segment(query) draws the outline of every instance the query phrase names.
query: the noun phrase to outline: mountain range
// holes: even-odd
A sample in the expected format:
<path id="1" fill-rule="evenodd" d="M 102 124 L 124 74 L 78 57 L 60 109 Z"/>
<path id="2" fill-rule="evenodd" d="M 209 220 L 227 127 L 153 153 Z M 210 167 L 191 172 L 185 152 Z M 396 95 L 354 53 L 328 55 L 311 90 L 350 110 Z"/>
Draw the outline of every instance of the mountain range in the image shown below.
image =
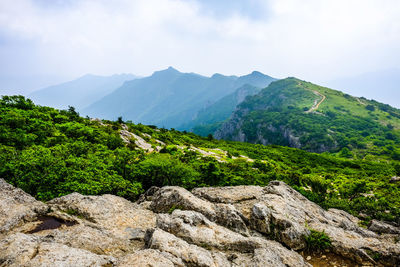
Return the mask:
<path id="1" fill-rule="evenodd" d="M 119 88 L 83 110 L 83 114 L 95 117 L 110 119 L 115 119 L 120 116 L 127 120 L 138 122 L 145 124 L 151 124 L 167 128 L 178 128 L 182 129 L 184 125 L 196 118 L 198 112 L 211 105 L 220 99 L 235 92 L 239 88 L 247 84 L 262 88 L 266 86 L 276 79 L 258 72 L 252 72 L 251 74 L 243 76 L 226 76 L 219 74 L 215 74 L 211 77 L 207 77 L 192 73 L 182 73 L 171 67 L 168 69 L 156 72 L 151 76 L 140 79 L 136 79 L 125 83 Z"/>
<path id="2" fill-rule="evenodd" d="M 76 107 L 80 114 L 98 118 L 114 120 L 120 117 L 126 121 L 192 132 L 204 136 L 212 134 L 218 139 L 241 141 L 266 145 L 271 144 L 289 146 L 319 153 L 328 151 L 348 157 L 385 156 L 400 160 L 400 110 L 379 102 L 361 97 L 354 97 L 342 92 L 313 84 L 296 78 L 276 79 L 256 71 L 244 76 L 226 76 L 218 73 L 208 77 L 193 73 L 183 73 L 169 66 L 168 69 L 154 72 L 151 76 L 140 78 L 130 75 L 115 75 L 108 77 L 87 75 L 73 81 L 40 90 L 30 96 L 36 103 L 65 109 L 68 105 Z"/>
<path id="3" fill-rule="evenodd" d="M 74 106 L 78 111 L 107 95 L 119 87 L 126 81 L 135 79 L 136 76 L 129 74 L 117 74 L 110 76 L 100 76 L 88 74 L 75 80 L 52 86 L 33 92 L 29 96 L 35 103 L 60 109 L 65 109 L 69 106 Z"/>

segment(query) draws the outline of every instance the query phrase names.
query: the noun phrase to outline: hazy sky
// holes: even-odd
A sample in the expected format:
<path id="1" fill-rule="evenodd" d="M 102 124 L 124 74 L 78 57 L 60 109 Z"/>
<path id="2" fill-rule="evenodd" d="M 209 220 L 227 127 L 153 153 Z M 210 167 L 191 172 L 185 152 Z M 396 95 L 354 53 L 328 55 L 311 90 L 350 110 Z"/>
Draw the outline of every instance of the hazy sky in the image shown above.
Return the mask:
<path id="1" fill-rule="evenodd" d="M 384 70 L 400 68 L 400 0 L 202 0 L 0 0 L 0 77 L 6 85 L 9 79 L 20 80 L 35 77 L 44 83 L 53 81 L 78 77 L 86 73 L 105 75 L 117 73 L 131 73 L 143 76 L 172 65 L 180 71 L 210 75 L 216 72 L 224 74 L 244 74 L 256 70 L 279 78 L 294 76 L 318 83 L 343 77 Z"/>

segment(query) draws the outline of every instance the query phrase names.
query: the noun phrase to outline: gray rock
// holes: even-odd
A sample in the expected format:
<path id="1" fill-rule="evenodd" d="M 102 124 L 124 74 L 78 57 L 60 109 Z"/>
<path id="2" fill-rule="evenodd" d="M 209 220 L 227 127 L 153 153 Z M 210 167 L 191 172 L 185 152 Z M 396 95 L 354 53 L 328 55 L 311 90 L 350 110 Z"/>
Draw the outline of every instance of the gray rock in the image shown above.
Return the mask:
<path id="1" fill-rule="evenodd" d="M 132 254 L 129 254 L 121 258 L 118 262 L 117 267 L 138 267 L 136 266 L 145 267 L 173 267 L 177 266 L 168 258 L 175 257 L 171 255 L 167 256 L 157 250 L 149 249 L 140 250 Z M 175 262 L 178 260 L 175 258 Z"/>
<path id="2" fill-rule="evenodd" d="M 0 178 L 0 234 L 8 232 L 14 228 L 24 223 L 25 222 L 35 220 L 39 216 L 46 213 L 48 210 L 48 206 L 45 204 L 37 200 L 22 190 L 14 187 L 9 184 L 4 180 Z"/>
<path id="3" fill-rule="evenodd" d="M 197 211 L 205 216 L 212 221 L 216 221 L 220 224 L 231 229 L 243 234 L 248 235 L 248 230 L 243 216 L 238 212 L 234 206 L 227 204 L 215 204 L 197 197 L 187 190 L 179 187 L 168 186 L 160 189 L 154 195 L 150 207 L 153 211 L 161 213 L 169 212 L 174 209 L 189 210 Z"/>
<path id="4" fill-rule="evenodd" d="M 268 255 L 274 255 L 269 258 L 269 261 L 273 261 L 290 266 L 308 266 L 300 255 L 293 251 L 286 249 L 279 243 L 261 238 L 253 237 L 246 237 L 208 220 L 204 215 L 194 211 L 187 211 L 175 210 L 171 215 L 167 214 L 160 214 L 157 218 L 157 227 L 158 227 L 192 244 L 204 247 L 210 250 L 216 249 L 227 253 L 236 252 L 237 257 L 236 261 L 246 262 L 241 254 L 248 253 L 258 257 L 255 251 L 258 249 L 268 249 L 268 253 L 263 256 L 265 261 Z"/>
<path id="5" fill-rule="evenodd" d="M 0 261 L 3 266 L 50 266 L 62 266 L 71 267 L 79 265 L 80 266 L 105 266 L 114 264 L 117 260 L 109 256 L 99 255 L 83 250 L 69 247 L 65 245 L 57 243 L 43 241 L 39 238 L 32 235 L 17 233 L 9 236 L 0 242 Z"/>
<path id="6" fill-rule="evenodd" d="M 331 239 L 333 252 L 366 265 L 377 265 L 396 266 L 400 261 L 400 244 L 393 241 L 398 228 L 378 221 L 371 221 L 370 230 L 359 227 L 359 220 L 346 212 L 336 209 L 324 210 L 282 182 L 273 181 L 265 188 L 250 186 L 228 187 L 226 191 L 222 188 L 198 188 L 191 192 L 179 187 L 154 188 L 146 193 L 138 203 L 133 203 L 122 198 L 110 195 L 96 196 L 85 196 L 75 193 L 52 200 L 47 204 L 41 203 L 22 191 L 0 180 L 0 230 L 0 266 L 7 266 L 220 266 L 309 266 L 300 255 L 292 249 L 302 249 L 305 245 L 304 237 L 310 233 L 310 229 L 325 232 Z M 42 226 L 44 218 L 58 220 L 56 227 Z M 371 230 L 384 234 L 379 235 Z"/>
<path id="7" fill-rule="evenodd" d="M 211 202 L 231 204 L 247 200 L 251 200 L 261 196 L 262 194 L 263 187 L 257 186 L 229 186 L 225 187 L 210 187 L 196 188 L 192 190 L 192 193 L 197 196 Z"/>
<path id="8" fill-rule="evenodd" d="M 219 257 L 218 261 L 215 260 L 211 252 L 201 247 L 194 245 L 190 244 L 183 240 L 178 238 L 174 235 L 164 231 L 160 229 L 153 229 L 147 231 L 146 246 L 152 249 L 156 249 L 160 251 L 169 253 L 178 258 L 182 260 L 182 265 L 195 266 L 230 266 L 227 260 L 224 261 Z"/>
<path id="9" fill-rule="evenodd" d="M 154 195 L 150 207 L 154 212 L 161 213 L 165 213 L 169 212 L 173 209 L 192 210 L 199 212 L 209 217 L 215 218 L 215 208 L 214 204 L 207 201 L 201 199 L 195 196 L 190 192 L 184 188 L 173 186 L 166 186 L 157 191 Z"/>
<path id="10" fill-rule="evenodd" d="M 122 238 L 130 238 L 129 230 L 134 228 L 147 230 L 145 229 L 155 227 L 156 217 L 152 211 L 146 209 L 142 209 L 139 205 L 131 202 L 123 198 L 111 195 L 93 196 L 85 196 L 77 193 L 73 193 L 59 198 L 54 199 L 48 202 L 51 207 L 56 210 L 73 213 L 96 225 L 108 230 L 113 233 L 113 234 Z"/>
<path id="11" fill-rule="evenodd" d="M 363 264 L 375 264 L 373 257 L 378 259 L 379 264 L 391 266 L 400 262 L 400 244 L 395 244 L 387 240 L 382 240 L 374 233 L 358 226 L 358 219 L 343 211 L 333 209 L 326 211 L 297 192 L 282 182 L 277 181 L 273 181 L 265 188 L 259 204 L 255 205 L 252 212 L 251 226 L 256 230 L 268 234 L 281 242 L 294 249 L 300 249 L 306 246 L 304 237 L 310 228 L 327 234 L 332 241 L 332 248 L 334 252 L 349 258 Z"/>
<path id="12" fill-rule="evenodd" d="M 368 228 L 370 230 L 377 233 L 396 234 L 400 234 L 400 228 L 398 227 L 396 227 L 387 223 L 385 223 L 381 221 L 376 220 L 372 220 Z"/>

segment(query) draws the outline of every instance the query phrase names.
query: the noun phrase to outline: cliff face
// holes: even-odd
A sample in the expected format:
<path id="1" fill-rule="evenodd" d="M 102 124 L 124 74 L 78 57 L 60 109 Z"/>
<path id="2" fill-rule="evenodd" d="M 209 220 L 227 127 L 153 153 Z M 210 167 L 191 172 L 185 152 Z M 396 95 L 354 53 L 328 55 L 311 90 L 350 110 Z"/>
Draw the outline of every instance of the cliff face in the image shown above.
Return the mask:
<path id="1" fill-rule="evenodd" d="M 265 187 L 247 186 L 212 188 L 197 188 L 191 192 L 179 187 L 151 188 L 134 203 L 113 195 L 85 196 L 75 193 L 52 200 L 45 204 L 37 201 L 22 191 L 0 180 L 0 266 L 227 266 L 311 266 L 310 263 L 341 266 L 353 266 L 357 264 L 395 266 L 400 262 L 400 244 L 394 241 L 399 235 L 400 229 L 375 220 L 368 230 L 360 227 L 358 219 L 343 211 L 332 209 L 327 211 L 311 202 L 282 182 L 274 181 Z M 308 255 L 304 250 L 308 245 L 307 236 L 316 231 L 323 232 L 331 239 L 331 247 L 317 258 L 313 255 Z"/>

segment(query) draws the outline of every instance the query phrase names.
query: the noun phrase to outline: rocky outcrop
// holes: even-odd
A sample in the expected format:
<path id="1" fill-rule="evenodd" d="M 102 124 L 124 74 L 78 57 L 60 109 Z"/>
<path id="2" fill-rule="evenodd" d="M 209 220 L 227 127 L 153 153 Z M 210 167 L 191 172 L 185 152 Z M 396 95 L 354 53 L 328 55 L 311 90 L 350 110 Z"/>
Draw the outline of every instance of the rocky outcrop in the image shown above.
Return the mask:
<path id="1" fill-rule="evenodd" d="M 353 264 L 396 266 L 400 261 L 400 246 L 392 236 L 398 236 L 398 228 L 389 224 L 372 220 L 369 230 L 359 227 L 358 219 L 343 211 L 333 209 L 326 211 L 311 202 L 282 182 L 273 181 L 267 187 L 245 186 L 210 188 L 196 188 L 191 192 L 180 187 L 170 186 L 159 188 L 154 187 L 140 197 L 136 204 L 114 195 L 86 196 L 75 193 L 51 200 L 47 203 L 40 202 L 23 192 L 0 179 L 0 266 L 186 266 L 311 266 L 300 253 L 306 246 L 305 237 L 310 234 L 311 229 L 326 233 L 332 241 L 332 247 L 329 255 L 340 257 Z"/>
<path id="2" fill-rule="evenodd" d="M 1 266 L 13 266 L 17 267 L 22 266 L 85 266 L 113 266 L 111 265 L 117 261 L 112 257 L 103 255 L 97 255 L 86 250 L 78 249 L 48 240 L 45 238 L 40 238 L 36 236 L 19 233 L 15 233 L 0 241 L 0 260 Z"/>
<path id="3" fill-rule="evenodd" d="M 0 179 L 0 234 L 7 232 L 20 225 L 27 221 L 33 220 L 38 216 L 47 212 L 47 206 L 26 193 L 20 189 L 14 187 L 9 184 L 2 179 Z"/>
<path id="4" fill-rule="evenodd" d="M 396 227 L 390 224 L 376 220 L 372 220 L 368 228 L 370 230 L 377 233 L 382 234 L 389 234 L 400 235 L 400 227 Z"/>
<path id="5" fill-rule="evenodd" d="M 252 211 L 251 225 L 255 229 L 270 236 L 283 243 L 287 246 L 296 250 L 305 248 L 306 244 L 305 238 L 309 233 L 310 229 L 326 233 L 332 241 L 332 250 L 336 253 L 354 260 L 362 264 L 381 264 L 389 266 L 394 266 L 400 262 L 400 244 L 391 243 L 373 232 L 360 227 L 358 219 L 343 211 L 332 209 L 326 211 L 297 192 L 282 182 L 276 181 L 272 181 L 264 190 L 259 203 L 255 204 Z"/>

